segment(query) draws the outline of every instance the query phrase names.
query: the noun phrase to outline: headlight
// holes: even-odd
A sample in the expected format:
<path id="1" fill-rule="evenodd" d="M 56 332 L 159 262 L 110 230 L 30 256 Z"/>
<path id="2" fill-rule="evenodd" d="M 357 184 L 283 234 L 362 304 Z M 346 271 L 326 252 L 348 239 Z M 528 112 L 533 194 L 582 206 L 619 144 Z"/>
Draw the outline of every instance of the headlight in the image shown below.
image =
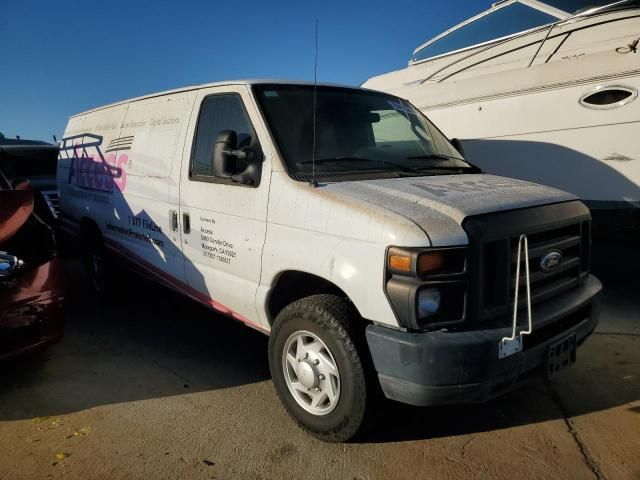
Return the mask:
<path id="1" fill-rule="evenodd" d="M 418 317 L 421 319 L 431 317 L 439 311 L 441 297 L 440 291 L 437 287 L 421 288 L 418 294 Z"/>
<path id="2" fill-rule="evenodd" d="M 463 247 L 437 248 L 418 248 L 390 247 L 387 252 L 385 286 L 386 292 L 400 324 L 410 329 L 427 329 L 444 328 L 462 322 L 465 316 L 466 306 L 466 262 L 467 250 Z"/>
<path id="3" fill-rule="evenodd" d="M 387 265 L 388 269 L 394 274 L 411 275 L 421 277 L 432 275 L 448 275 L 464 273 L 466 266 L 466 248 L 424 249 L 419 249 L 395 247 L 388 248 Z"/>
<path id="4" fill-rule="evenodd" d="M 425 275 L 430 273 L 435 274 L 440 273 L 444 270 L 445 264 L 445 255 L 443 252 L 435 251 L 423 252 L 418 255 L 417 264 L 417 272 L 419 276 Z M 463 269 L 463 264 L 458 267 Z M 450 260 L 450 256 L 446 258 Z"/>
<path id="5" fill-rule="evenodd" d="M 10 276 L 24 264 L 24 262 L 15 256 L 3 251 L 0 251 L 0 278 Z"/>

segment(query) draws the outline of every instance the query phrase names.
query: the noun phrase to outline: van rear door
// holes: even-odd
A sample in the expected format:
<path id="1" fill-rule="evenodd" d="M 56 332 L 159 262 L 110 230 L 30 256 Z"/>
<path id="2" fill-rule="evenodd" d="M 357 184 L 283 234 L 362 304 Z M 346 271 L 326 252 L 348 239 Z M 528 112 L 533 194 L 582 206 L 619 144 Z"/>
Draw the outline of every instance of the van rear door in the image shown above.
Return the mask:
<path id="1" fill-rule="evenodd" d="M 187 136 L 192 142 L 182 167 L 180 196 L 181 208 L 182 248 L 185 258 L 185 275 L 190 287 L 198 292 L 201 300 L 220 310 L 261 329 L 254 301 L 260 278 L 262 253 L 265 237 L 270 175 L 270 157 L 266 130 L 246 85 L 204 88 L 198 92 Z M 214 176 L 212 165 L 212 150 L 218 136 L 223 129 L 236 131 L 239 149 L 257 140 L 263 153 L 262 175 L 258 186 L 245 186 L 228 179 Z M 185 152 L 189 143 L 185 143 Z"/>

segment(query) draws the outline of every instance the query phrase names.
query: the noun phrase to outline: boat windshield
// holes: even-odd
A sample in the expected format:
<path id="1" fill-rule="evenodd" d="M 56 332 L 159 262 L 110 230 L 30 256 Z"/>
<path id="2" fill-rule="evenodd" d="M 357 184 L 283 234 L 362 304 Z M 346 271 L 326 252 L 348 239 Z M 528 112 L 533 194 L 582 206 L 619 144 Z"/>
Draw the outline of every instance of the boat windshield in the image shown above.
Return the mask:
<path id="1" fill-rule="evenodd" d="M 615 0 L 545 0 L 545 3 L 558 9 L 566 12 L 572 15 L 574 15 L 596 8 L 611 4 L 614 4 L 613 7 L 626 7 L 634 5 L 638 7 L 639 1 L 628 1 L 615 5 Z"/>
<path id="2" fill-rule="evenodd" d="M 470 19 L 446 33 L 436 37 L 414 52 L 411 62 L 418 62 L 493 42 L 532 29 L 546 25 L 595 8 L 608 6 L 598 12 L 630 8 L 636 8 L 640 6 L 640 0 L 546 0 L 542 2 L 535 2 L 538 7 L 512 0 L 491 9 Z"/>
<path id="3" fill-rule="evenodd" d="M 415 52 L 412 58 L 412 62 L 428 59 L 467 48 L 479 45 L 547 24 L 557 21 L 559 18 L 519 2 L 515 2 L 495 9 L 456 29 L 430 42 Z"/>
<path id="4" fill-rule="evenodd" d="M 441 132 L 407 101 L 394 96 L 378 92 L 338 87 L 318 86 L 314 96 L 314 85 L 259 84 L 252 87 L 290 174 L 296 180 L 308 181 L 313 177 L 323 181 L 352 180 L 366 178 L 387 178 L 461 172 L 469 173 L 477 169 L 467 163 Z"/>

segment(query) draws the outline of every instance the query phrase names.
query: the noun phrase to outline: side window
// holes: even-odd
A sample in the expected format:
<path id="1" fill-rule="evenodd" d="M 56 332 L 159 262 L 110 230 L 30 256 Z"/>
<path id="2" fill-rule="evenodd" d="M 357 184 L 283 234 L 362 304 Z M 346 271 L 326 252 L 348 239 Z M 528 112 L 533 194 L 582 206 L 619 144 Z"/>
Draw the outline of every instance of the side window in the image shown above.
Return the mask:
<path id="1" fill-rule="evenodd" d="M 237 133 L 237 147 L 242 148 L 250 145 L 255 134 L 252 127 L 240 96 L 236 94 L 219 94 L 206 97 L 203 101 L 201 106 L 197 125 L 190 169 L 190 176 L 192 180 L 222 183 L 235 183 L 225 178 L 215 177 L 212 166 L 212 154 L 214 145 L 221 131 L 232 130 Z M 243 160 L 237 160 L 236 169 L 241 172 L 246 165 L 239 165 Z"/>

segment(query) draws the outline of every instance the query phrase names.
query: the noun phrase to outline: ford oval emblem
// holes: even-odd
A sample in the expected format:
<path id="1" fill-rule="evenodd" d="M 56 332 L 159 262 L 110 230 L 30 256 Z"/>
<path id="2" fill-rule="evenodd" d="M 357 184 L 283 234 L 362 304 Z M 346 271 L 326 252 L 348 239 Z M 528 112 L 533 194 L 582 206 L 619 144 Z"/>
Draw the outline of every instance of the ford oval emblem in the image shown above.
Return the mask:
<path id="1" fill-rule="evenodd" d="M 540 267 L 543 272 L 549 272 L 556 268 L 560 263 L 562 259 L 563 255 L 560 251 L 555 250 L 547 253 L 540 260 Z"/>

